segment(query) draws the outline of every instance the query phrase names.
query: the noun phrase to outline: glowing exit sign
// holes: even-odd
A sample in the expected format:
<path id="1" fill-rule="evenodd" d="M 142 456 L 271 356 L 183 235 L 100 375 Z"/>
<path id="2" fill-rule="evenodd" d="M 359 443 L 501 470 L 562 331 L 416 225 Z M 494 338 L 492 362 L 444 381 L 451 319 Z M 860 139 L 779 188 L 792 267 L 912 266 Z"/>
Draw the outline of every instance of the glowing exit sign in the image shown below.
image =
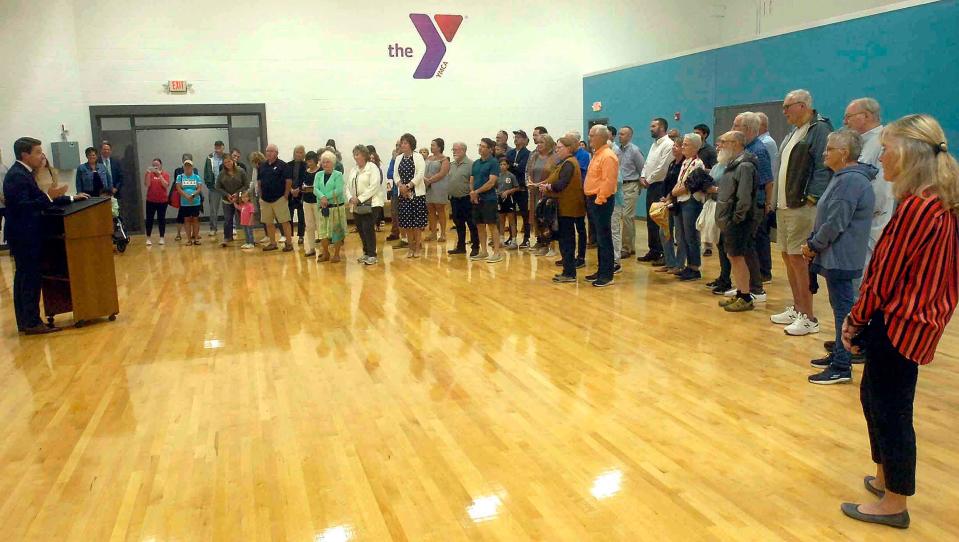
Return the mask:
<path id="1" fill-rule="evenodd" d="M 188 86 L 187 81 L 183 80 L 170 80 L 168 83 L 168 92 L 173 93 L 186 93 L 188 90 Z"/>

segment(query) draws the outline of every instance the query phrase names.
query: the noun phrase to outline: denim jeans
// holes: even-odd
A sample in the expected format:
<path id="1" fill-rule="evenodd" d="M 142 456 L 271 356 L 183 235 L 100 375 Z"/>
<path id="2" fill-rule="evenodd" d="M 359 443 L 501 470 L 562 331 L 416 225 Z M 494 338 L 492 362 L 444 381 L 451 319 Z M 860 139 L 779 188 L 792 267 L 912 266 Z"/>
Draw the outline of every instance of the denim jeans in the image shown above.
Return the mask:
<path id="1" fill-rule="evenodd" d="M 224 221 L 224 239 L 232 241 L 234 238 L 234 225 L 237 211 L 233 204 L 227 201 L 227 205 L 223 205 Z"/>
<path id="2" fill-rule="evenodd" d="M 245 238 L 245 242 L 252 245 L 255 244 L 253 229 L 253 225 L 243 225 L 242 228 L 244 232 Z"/>
<path id="3" fill-rule="evenodd" d="M 578 217 L 574 219 L 576 235 L 576 246 L 577 250 L 576 255 L 576 259 L 585 259 L 586 255 L 587 241 L 588 233 L 587 235 L 586 217 Z"/>
<path id="4" fill-rule="evenodd" d="M 669 232 L 671 236 L 668 240 L 666 237 L 667 232 L 660 228 L 660 239 L 663 250 L 665 266 L 671 268 L 678 268 L 684 266 L 686 258 L 685 249 L 685 245 L 677 242 L 676 233 L 680 215 L 669 214 Z"/>
<path id="5" fill-rule="evenodd" d="M 224 207 L 222 203 L 223 199 L 221 193 L 215 190 L 209 190 L 209 194 L 206 202 L 208 205 L 209 215 L 209 230 L 216 233 L 218 222 Z"/>
<path id="6" fill-rule="evenodd" d="M 679 226 L 677 234 L 677 242 L 684 244 L 687 266 L 697 268 L 701 266 L 701 252 L 700 233 L 696 228 L 696 222 L 703 207 L 703 203 L 699 202 L 695 198 L 692 198 L 680 204 L 682 218 L 679 222 Z"/>
<path id="7" fill-rule="evenodd" d="M 767 216 L 760 220 L 756 233 L 755 240 L 755 244 L 759 267 L 759 271 L 763 277 L 770 277 L 772 274 L 772 269 L 770 229 L 772 218 Z"/>
<path id="8" fill-rule="evenodd" d="M 587 197 L 587 210 L 591 220 L 596 226 L 596 241 L 598 248 L 598 265 L 597 278 L 603 280 L 613 280 L 613 267 L 614 269 L 611 223 L 614 201 L 611 197 L 601 205 L 595 204 L 595 197 Z"/>
<path id="9" fill-rule="evenodd" d="M 832 353 L 831 369 L 839 371 L 851 371 L 851 353 L 844 348 L 842 341 L 842 325 L 846 317 L 850 312 L 854 302 L 853 279 L 831 279 L 826 276 L 826 283 L 830 302 L 833 311 L 836 329 L 835 342 Z"/>

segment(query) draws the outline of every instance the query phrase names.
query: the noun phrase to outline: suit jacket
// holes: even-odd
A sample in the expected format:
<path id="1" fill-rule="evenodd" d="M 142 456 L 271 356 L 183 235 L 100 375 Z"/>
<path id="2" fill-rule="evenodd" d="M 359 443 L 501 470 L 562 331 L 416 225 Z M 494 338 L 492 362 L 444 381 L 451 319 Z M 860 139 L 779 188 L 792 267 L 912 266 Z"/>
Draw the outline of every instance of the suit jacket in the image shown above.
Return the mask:
<path id="1" fill-rule="evenodd" d="M 5 197 L 7 222 L 5 231 L 7 241 L 15 247 L 39 246 L 43 231 L 42 211 L 54 205 L 63 205 L 71 202 L 70 196 L 62 196 L 53 201 L 38 186 L 34 176 L 29 170 L 17 161 L 9 170 L 3 179 L 3 192 Z"/>
<path id="2" fill-rule="evenodd" d="M 117 190 L 117 194 L 121 193 L 124 177 L 121 162 L 116 158 L 111 156 L 110 163 L 110 174 L 112 178 L 113 187 Z M 103 159 L 102 158 L 98 159 L 98 164 L 104 164 Z M 94 194 L 94 196 L 99 196 L 99 194 Z M 103 182 L 106 182 L 105 178 Z"/>

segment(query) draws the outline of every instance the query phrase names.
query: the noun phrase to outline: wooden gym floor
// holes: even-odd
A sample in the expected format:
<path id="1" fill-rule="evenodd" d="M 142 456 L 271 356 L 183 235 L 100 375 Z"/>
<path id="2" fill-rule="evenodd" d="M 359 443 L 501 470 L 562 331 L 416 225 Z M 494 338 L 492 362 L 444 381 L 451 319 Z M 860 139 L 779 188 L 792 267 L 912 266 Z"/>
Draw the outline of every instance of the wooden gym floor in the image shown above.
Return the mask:
<path id="1" fill-rule="evenodd" d="M 861 479 L 872 470 L 858 395 L 858 367 L 854 385 L 816 387 L 804 381 L 832 331 L 830 323 L 816 337 L 788 338 L 767 317 L 786 304 L 787 285 L 777 260 L 767 308 L 740 315 L 724 314 L 701 283 L 680 284 L 630 260 L 612 288 L 552 284 L 553 261 L 516 251 L 496 266 L 449 257 L 433 242 L 425 259 L 411 260 L 387 247 L 382 264 L 368 269 L 356 263 L 360 242 L 350 234 L 344 264 L 317 264 L 299 255 L 221 249 L 206 236 L 201 247 L 145 246 L 140 236 L 116 259 L 121 303 L 120 319 L 41 338 L 17 337 L 11 305 L 12 260 L 0 257 L 0 536 L 4 540 L 72 541 L 275 540 L 279 541 L 636 540 L 712 541 L 959 540 L 959 331 L 952 324 L 933 364 L 921 370 L 915 415 L 919 441 L 918 494 L 911 502 L 913 526 L 907 533 L 853 522 L 838 511 L 841 500 L 869 500 Z M 824 292 L 815 301 L 822 321 L 832 320 Z M 716 276 L 717 258 L 705 258 L 706 277 Z"/>

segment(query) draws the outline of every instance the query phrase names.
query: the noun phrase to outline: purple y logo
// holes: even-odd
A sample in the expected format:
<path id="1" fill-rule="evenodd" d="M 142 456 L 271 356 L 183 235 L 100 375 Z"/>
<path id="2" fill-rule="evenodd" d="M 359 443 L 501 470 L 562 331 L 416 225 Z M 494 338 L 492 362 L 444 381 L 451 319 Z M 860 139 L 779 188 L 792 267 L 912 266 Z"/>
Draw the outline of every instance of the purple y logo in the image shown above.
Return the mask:
<path id="1" fill-rule="evenodd" d="M 446 45 L 437 30 L 437 26 L 441 32 L 447 43 L 451 42 L 463 20 L 462 15 L 435 15 L 436 27 L 435 27 L 429 16 L 424 14 L 409 14 L 411 21 L 424 42 L 426 48 L 423 56 L 413 75 L 414 79 L 429 79 L 435 75 L 446 53 Z"/>

